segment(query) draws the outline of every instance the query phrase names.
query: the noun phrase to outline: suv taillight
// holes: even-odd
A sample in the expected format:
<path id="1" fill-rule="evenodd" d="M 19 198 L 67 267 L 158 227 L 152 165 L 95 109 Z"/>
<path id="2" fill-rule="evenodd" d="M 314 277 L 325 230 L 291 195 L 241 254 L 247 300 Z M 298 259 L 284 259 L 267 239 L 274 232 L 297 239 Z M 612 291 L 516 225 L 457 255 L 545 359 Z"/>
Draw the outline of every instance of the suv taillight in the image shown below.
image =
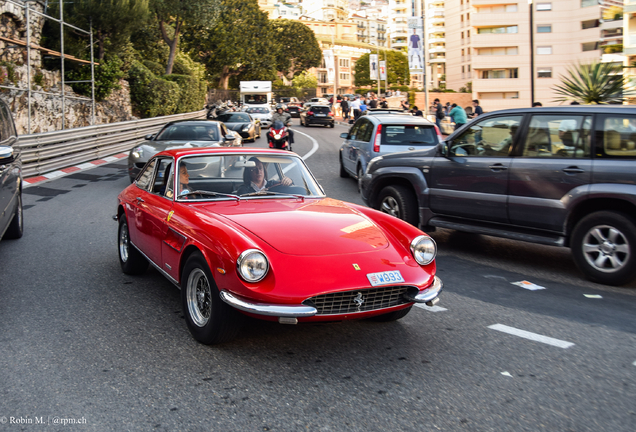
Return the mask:
<path id="1" fill-rule="evenodd" d="M 374 141 L 373 147 L 373 151 L 376 152 L 380 152 L 381 136 L 382 125 L 378 125 Z"/>

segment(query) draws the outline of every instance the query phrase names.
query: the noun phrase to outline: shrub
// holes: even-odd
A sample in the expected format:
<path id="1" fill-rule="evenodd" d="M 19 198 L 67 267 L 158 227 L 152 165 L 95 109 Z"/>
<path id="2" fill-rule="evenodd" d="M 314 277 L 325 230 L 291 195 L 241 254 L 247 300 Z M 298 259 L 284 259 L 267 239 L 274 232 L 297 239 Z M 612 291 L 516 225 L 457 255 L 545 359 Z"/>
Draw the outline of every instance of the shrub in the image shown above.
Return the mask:
<path id="1" fill-rule="evenodd" d="M 169 81 L 178 84 L 180 91 L 177 107 L 175 113 L 183 113 L 197 111 L 202 109 L 205 103 L 205 99 L 207 91 L 207 86 L 205 82 L 189 75 L 181 75 L 174 74 L 163 77 Z"/>
<path id="2" fill-rule="evenodd" d="M 143 118 L 155 117 L 161 115 L 167 115 L 175 113 L 179 102 L 180 90 L 178 84 L 158 77 L 147 67 L 142 63 L 134 60 L 128 73 L 130 86 L 131 102 L 134 110 L 137 115 Z"/>
<path id="3" fill-rule="evenodd" d="M 99 66 L 95 66 L 95 100 L 100 101 L 105 99 L 116 89 L 120 89 L 119 80 L 125 76 L 125 72 L 122 69 L 123 61 L 117 57 L 102 61 Z M 68 72 L 68 81 L 86 81 L 91 79 L 91 69 L 90 65 L 83 65 L 76 70 Z M 81 83 L 74 83 L 70 84 L 74 91 L 79 94 L 84 96 L 91 97 L 91 82 L 83 82 Z"/>

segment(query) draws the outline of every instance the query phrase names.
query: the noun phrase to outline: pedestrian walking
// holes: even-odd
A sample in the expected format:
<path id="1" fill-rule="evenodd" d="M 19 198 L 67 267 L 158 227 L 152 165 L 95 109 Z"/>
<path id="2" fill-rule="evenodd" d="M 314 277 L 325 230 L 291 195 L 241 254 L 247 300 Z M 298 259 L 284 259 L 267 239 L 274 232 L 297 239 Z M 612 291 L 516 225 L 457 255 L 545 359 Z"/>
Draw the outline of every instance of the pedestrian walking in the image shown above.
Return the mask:
<path id="1" fill-rule="evenodd" d="M 351 102 L 350 106 L 353 111 L 354 121 L 358 119 L 360 116 L 360 99 L 356 98 Z"/>
<path id="2" fill-rule="evenodd" d="M 474 119 L 475 118 L 482 114 L 483 114 L 483 109 L 480 107 L 479 102 L 477 99 L 472 101 L 473 107 L 473 112 L 470 117 Z"/>
<path id="3" fill-rule="evenodd" d="M 436 124 L 441 134 L 442 128 L 441 124 L 445 117 L 446 115 L 443 106 L 438 98 L 436 98 L 434 102 L 435 104 L 436 111 L 435 112 Z"/>
<path id="4" fill-rule="evenodd" d="M 371 95 L 371 99 L 368 104 L 368 108 L 374 109 L 378 107 L 378 103 L 377 98 L 374 94 L 372 97 Z"/>
<path id="5" fill-rule="evenodd" d="M 387 109 L 388 109 L 388 103 L 386 99 L 386 97 L 382 97 L 381 100 L 380 104 L 380 108 Z"/>
<path id="6" fill-rule="evenodd" d="M 347 121 L 349 118 L 349 107 L 348 98 L 344 97 L 340 103 L 341 107 L 342 115 L 344 121 Z"/>
<path id="7" fill-rule="evenodd" d="M 410 108 L 409 103 L 407 99 L 401 101 L 401 108 L 405 111 L 409 111 Z"/>

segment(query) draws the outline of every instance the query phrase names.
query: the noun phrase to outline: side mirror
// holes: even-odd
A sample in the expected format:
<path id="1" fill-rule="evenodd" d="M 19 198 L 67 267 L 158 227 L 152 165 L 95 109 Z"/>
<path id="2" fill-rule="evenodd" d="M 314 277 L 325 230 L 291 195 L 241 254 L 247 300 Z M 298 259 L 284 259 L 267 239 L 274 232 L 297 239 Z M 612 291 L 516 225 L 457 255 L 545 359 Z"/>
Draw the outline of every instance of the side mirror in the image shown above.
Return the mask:
<path id="1" fill-rule="evenodd" d="M 149 134 L 145 136 L 144 139 L 147 140 L 152 140 L 152 139 L 154 136 L 154 134 Z"/>
<path id="2" fill-rule="evenodd" d="M 226 140 L 224 141 L 233 141 L 235 140 L 235 136 L 230 134 L 226 135 L 225 135 L 224 139 Z"/>
<path id="3" fill-rule="evenodd" d="M 11 163 L 14 159 L 14 150 L 12 147 L 8 146 L 0 146 L 0 164 Z"/>
<path id="4" fill-rule="evenodd" d="M 340 136 L 340 138 L 347 139 L 348 137 L 348 133 L 341 133 Z"/>
<path id="5" fill-rule="evenodd" d="M 442 156 L 447 157 L 449 156 L 449 150 L 450 142 L 448 141 L 444 141 L 438 144 L 438 150 L 441 154 Z"/>

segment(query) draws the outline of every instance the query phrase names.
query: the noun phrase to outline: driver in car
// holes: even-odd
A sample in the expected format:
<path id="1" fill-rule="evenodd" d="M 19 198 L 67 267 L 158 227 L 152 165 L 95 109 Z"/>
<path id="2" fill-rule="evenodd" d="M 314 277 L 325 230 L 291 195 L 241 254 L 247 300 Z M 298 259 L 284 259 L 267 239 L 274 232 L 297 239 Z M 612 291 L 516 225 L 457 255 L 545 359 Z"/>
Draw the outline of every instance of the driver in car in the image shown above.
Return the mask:
<path id="1" fill-rule="evenodd" d="M 240 195 L 264 191 L 266 191 L 275 186 L 292 186 L 292 181 L 289 177 L 284 177 L 279 181 L 267 181 L 266 176 L 266 172 L 263 163 L 255 157 L 253 157 L 249 160 L 255 163 L 254 167 L 245 168 L 243 177 L 244 183 L 239 188 L 236 195 Z"/>

